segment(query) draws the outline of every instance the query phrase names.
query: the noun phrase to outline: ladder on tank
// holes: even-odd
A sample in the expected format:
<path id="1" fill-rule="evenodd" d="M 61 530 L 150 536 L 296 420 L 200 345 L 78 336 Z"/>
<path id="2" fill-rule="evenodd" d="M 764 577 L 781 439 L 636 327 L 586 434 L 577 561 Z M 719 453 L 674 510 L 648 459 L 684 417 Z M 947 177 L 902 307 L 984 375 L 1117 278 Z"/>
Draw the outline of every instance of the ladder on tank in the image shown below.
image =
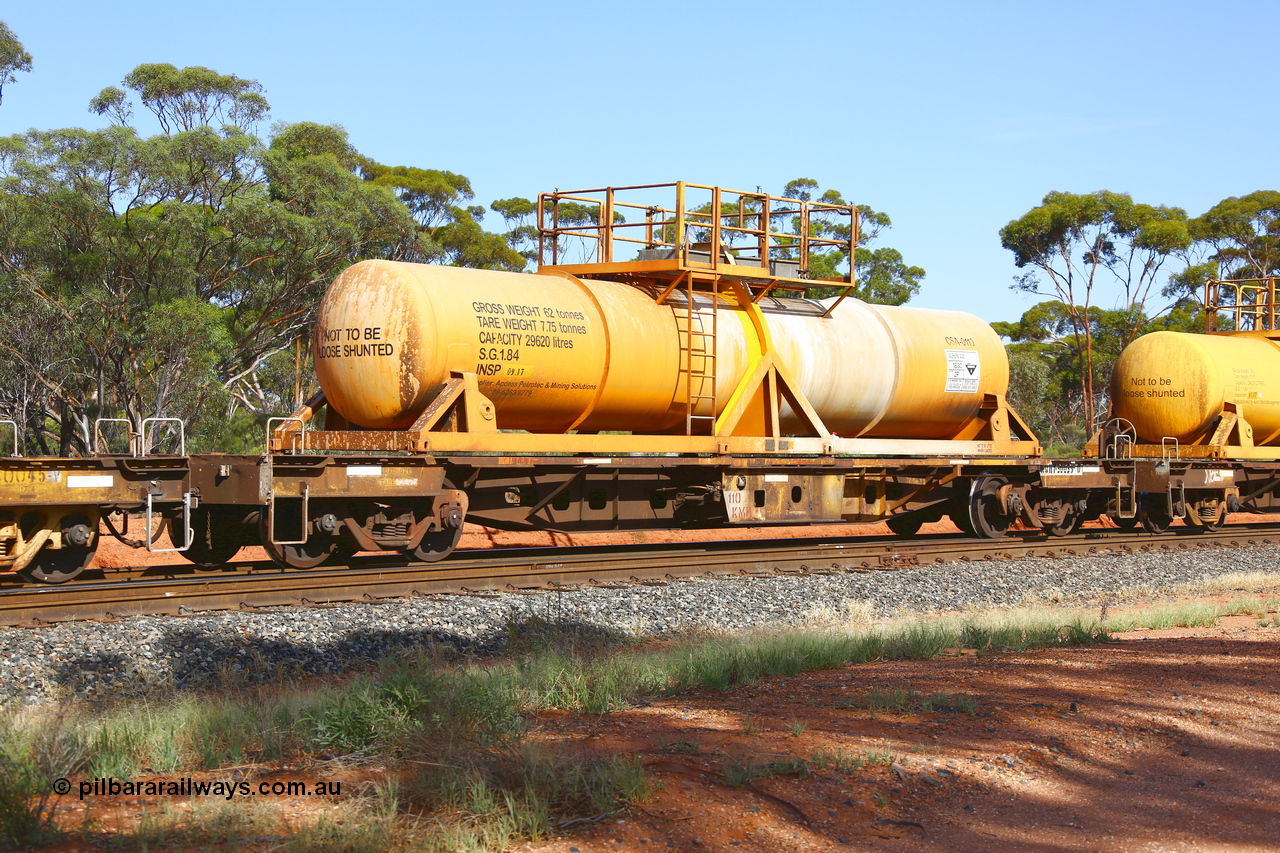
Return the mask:
<path id="1" fill-rule="evenodd" d="M 674 312 L 680 332 L 681 361 L 685 376 L 686 435 L 714 435 L 717 416 L 717 387 L 718 277 L 712 276 L 710 289 L 706 291 L 694 290 L 694 275 L 686 273 L 685 310 Z M 710 299 L 710 307 L 697 307 L 695 296 L 704 293 Z M 710 414 L 697 414 L 698 407 L 703 404 L 709 405 Z"/>

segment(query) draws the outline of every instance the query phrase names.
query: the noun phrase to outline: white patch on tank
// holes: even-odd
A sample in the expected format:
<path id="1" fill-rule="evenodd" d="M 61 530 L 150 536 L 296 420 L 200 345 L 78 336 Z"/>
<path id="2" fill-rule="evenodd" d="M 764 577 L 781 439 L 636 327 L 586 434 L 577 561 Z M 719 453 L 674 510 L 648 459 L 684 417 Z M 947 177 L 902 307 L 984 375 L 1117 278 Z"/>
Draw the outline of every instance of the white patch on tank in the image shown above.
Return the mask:
<path id="1" fill-rule="evenodd" d="M 840 436 L 853 437 L 862 434 L 883 418 L 893 397 L 898 379 L 897 347 L 890 329 L 880 314 L 864 302 L 851 298 L 843 301 L 827 319 L 821 319 L 809 313 L 768 312 L 768 322 L 773 332 L 775 354 L 789 369 L 803 394 L 819 413 L 826 427 Z M 795 424 L 796 418 L 789 405 L 784 405 L 780 414 Z M 838 297 L 814 303 L 824 311 L 831 307 Z M 721 358 L 720 365 L 730 363 Z"/>
<path id="2" fill-rule="evenodd" d="M 945 349 L 947 364 L 947 377 L 944 392 L 972 394 L 977 393 L 981 377 L 981 370 L 978 350 L 961 350 Z"/>
<path id="3" fill-rule="evenodd" d="M 346 469 L 348 477 L 378 477 L 382 476 L 382 466 L 350 466 Z"/>

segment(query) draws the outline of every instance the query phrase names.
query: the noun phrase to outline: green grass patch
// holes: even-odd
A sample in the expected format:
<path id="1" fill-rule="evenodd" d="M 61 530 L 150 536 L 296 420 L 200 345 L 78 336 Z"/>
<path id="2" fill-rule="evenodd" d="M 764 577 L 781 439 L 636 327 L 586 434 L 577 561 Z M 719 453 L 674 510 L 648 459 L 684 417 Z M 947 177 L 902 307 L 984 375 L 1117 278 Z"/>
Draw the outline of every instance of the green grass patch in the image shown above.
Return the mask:
<path id="1" fill-rule="evenodd" d="M 425 741 L 409 753 L 420 771 L 405 782 L 400 792 L 412 811 L 455 815 L 449 834 L 453 843 L 462 848 L 487 849 L 481 845 L 501 838 L 503 846 L 513 839 L 541 840 L 550 836 L 560 828 L 580 820 L 597 820 L 602 816 L 623 811 L 631 803 L 643 802 L 651 795 L 651 784 L 637 757 L 582 758 L 553 755 L 545 750 L 526 745 L 494 750 L 477 749 Z"/>
<path id="2" fill-rule="evenodd" d="M 723 777 L 726 785 L 737 789 L 756 780 L 777 776 L 785 776 L 803 778 L 809 774 L 809 764 L 804 759 L 781 759 L 765 763 L 745 763 L 733 760 L 725 769 Z"/>
<path id="3" fill-rule="evenodd" d="M 1261 618 L 1280 609 L 1280 596 L 1240 596 L 1225 605 L 1223 615 L 1248 615 Z"/>
<path id="4" fill-rule="evenodd" d="M 108 850 L 136 850 L 140 851 L 215 847 L 224 850 L 253 850 L 252 839 L 272 834 L 278 827 L 277 817 L 268 805 L 242 802 L 227 803 L 214 800 L 193 802 L 191 811 L 166 806 L 157 811 L 143 813 L 134 829 L 124 832 L 109 826 L 101 827 L 107 830 L 116 829 L 105 838 L 105 845 Z"/>
<path id="5" fill-rule="evenodd" d="M 839 749 L 818 748 L 812 753 L 809 760 L 810 767 L 817 771 L 823 771 L 830 769 L 846 774 L 854 774 L 869 763 L 866 754 L 855 755 Z"/>
<path id="6" fill-rule="evenodd" d="M 1142 626 L 1155 629 L 1161 629 L 1179 627 L 1205 627 L 1214 625 L 1224 613 L 1224 609 L 1219 605 L 1207 602 L 1186 603 L 1163 605 L 1143 611 L 1141 618 Z"/>
<path id="7" fill-rule="evenodd" d="M 935 693 L 927 696 L 906 688 L 890 687 L 873 689 L 864 694 L 843 698 L 837 701 L 836 708 L 864 708 L 872 711 L 909 713 L 938 711 L 971 714 L 976 713 L 977 701 L 970 695 L 958 693 Z"/>
<path id="8" fill-rule="evenodd" d="M 62 709 L 26 725 L 19 725 L 17 709 L 0 704 L 0 849 L 15 849 L 54 842 L 60 837 L 51 807 L 54 780 L 79 772 L 84 766 L 89 746 L 73 719 Z"/>

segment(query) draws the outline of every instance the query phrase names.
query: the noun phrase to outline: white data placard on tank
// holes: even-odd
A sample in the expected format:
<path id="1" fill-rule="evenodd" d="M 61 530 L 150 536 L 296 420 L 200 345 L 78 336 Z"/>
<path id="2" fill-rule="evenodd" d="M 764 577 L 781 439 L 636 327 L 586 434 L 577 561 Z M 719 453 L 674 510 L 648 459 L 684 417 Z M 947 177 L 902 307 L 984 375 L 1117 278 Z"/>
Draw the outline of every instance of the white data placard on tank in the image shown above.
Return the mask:
<path id="1" fill-rule="evenodd" d="M 945 353 L 947 364 L 947 377 L 944 392 L 966 393 L 971 394 L 977 392 L 981 376 L 979 353 L 975 350 L 962 350 L 946 349 Z"/>

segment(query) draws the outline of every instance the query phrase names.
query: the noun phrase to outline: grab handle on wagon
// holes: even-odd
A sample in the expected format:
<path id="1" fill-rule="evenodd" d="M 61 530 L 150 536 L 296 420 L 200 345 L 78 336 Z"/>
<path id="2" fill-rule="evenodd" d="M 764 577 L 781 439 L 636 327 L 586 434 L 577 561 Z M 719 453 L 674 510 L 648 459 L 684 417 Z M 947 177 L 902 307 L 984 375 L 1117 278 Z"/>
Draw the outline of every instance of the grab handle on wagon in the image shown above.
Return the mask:
<path id="1" fill-rule="evenodd" d="M 191 523 L 191 512 L 193 500 L 191 492 L 184 492 L 182 500 L 182 520 L 183 544 L 179 547 L 176 542 L 171 543 L 178 547 L 165 548 L 153 548 L 154 537 L 152 533 L 153 515 L 153 494 L 149 491 L 146 496 L 146 506 L 145 515 L 147 550 L 153 553 L 183 552 L 188 550 L 193 543 L 193 533 Z"/>
<path id="2" fill-rule="evenodd" d="M 148 429 L 150 424 L 176 423 L 178 427 L 179 450 L 176 455 L 185 456 L 185 425 L 182 419 L 170 417 L 151 417 L 143 420 L 141 424 L 141 431 L 140 444 L 137 455 L 143 457 L 148 456 L 150 445 Z"/>

